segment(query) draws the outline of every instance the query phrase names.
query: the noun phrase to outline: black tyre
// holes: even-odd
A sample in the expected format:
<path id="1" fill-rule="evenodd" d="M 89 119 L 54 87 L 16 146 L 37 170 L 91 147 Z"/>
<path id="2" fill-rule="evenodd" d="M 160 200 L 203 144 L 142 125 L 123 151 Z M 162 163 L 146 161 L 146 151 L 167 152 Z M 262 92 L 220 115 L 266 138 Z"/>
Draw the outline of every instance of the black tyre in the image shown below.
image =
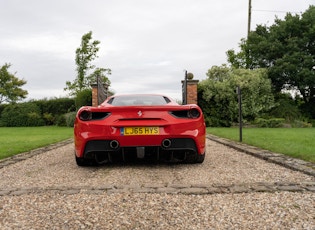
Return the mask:
<path id="1" fill-rule="evenodd" d="M 205 153 L 201 155 L 197 153 L 196 154 L 187 156 L 186 159 L 186 161 L 185 162 L 189 164 L 203 163 L 203 162 L 205 158 Z"/>
<path id="2" fill-rule="evenodd" d="M 77 165 L 82 167 L 89 166 L 95 166 L 96 164 L 95 160 L 90 159 L 80 158 L 75 155 L 75 158 Z"/>
<path id="3" fill-rule="evenodd" d="M 205 155 L 205 153 L 201 155 L 197 154 L 195 163 L 203 163 L 205 158 L 206 153 Z"/>

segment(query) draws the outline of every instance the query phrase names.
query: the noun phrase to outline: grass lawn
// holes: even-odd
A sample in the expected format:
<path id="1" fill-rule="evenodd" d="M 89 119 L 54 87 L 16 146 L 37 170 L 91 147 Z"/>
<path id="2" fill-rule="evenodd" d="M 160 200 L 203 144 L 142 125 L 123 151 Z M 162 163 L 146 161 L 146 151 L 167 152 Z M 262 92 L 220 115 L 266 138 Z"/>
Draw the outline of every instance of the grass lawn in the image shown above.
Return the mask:
<path id="1" fill-rule="evenodd" d="M 0 159 L 1 159 L 20 153 L 32 150 L 33 149 L 41 147 L 64 140 L 68 139 L 73 137 L 73 128 L 66 127 L 48 126 L 43 127 L 0 127 Z"/>
<path id="2" fill-rule="evenodd" d="M 315 128 L 243 128 L 243 142 L 250 145 L 259 147 L 273 152 L 282 153 L 289 156 L 311 162 L 315 163 Z M 207 127 L 207 133 L 222 137 L 236 141 L 239 141 L 239 128 L 213 128 Z"/>

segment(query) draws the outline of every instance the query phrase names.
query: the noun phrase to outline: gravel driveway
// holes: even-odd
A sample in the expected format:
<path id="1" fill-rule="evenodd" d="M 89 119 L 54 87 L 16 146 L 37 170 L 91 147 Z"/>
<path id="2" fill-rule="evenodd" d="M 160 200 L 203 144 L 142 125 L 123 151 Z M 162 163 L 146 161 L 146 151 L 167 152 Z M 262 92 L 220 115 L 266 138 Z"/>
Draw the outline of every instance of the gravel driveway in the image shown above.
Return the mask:
<path id="1" fill-rule="evenodd" d="M 54 148 L 19 162 L 0 168 L 0 229 L 186 229 L 315 229 L 315 178 L 311 176 L 253 157 L 208 139 L 207 144 L 207 155 L 203 164 L 190 165 L 182 164 L 135 164 L 131 165 L 119 164 L 96 167 L 79 168 L 75 163 L 72 143 Z"/>

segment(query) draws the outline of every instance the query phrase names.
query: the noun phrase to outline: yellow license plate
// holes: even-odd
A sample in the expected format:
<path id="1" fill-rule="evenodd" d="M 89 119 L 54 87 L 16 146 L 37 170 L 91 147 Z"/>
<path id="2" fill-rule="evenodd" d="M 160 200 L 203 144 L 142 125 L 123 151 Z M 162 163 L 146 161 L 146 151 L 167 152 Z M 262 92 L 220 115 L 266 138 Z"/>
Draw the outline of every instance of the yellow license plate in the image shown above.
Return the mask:
<path id="1" fill-rule="evenodd" d="M 160 130 L 159 131 L 159 127 L 124 127 L 122 128 L 121 129 L 121 135 L 158 135 Z"/>

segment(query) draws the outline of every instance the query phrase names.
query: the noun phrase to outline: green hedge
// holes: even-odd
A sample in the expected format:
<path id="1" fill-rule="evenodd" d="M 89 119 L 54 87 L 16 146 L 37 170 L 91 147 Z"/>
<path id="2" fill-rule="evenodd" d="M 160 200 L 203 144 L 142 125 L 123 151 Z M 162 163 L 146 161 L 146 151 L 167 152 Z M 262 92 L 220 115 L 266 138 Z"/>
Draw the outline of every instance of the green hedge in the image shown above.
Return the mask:
<path id="1" fill-rule="evenodd" d="M 0 126 L 14 127 L 21 126 L 33 126 L 52 125 L 69 126 L 73 126 L 73 125 L 67 125 L 66 114 L 71 113 L 75 113 L 75 99 L 71 98 L 57 98 L 48 100 L 47 99 L 37 100 L 33 100 L 29 102 L 18 103 L 16 104 L 6 104 L 0 105 Z M 69 124 L 72 122 L 68 121 Z"/>
<path id="2" fill-rule="evenodd" d="M 36 104 L 32 102 L 28 102 L 28 103 L 15 104 L 11 104 L 5 107 L 1 114 L 0 122 L 1 126 L 11 127 L 32 126 L 41 126 L 45 125 L 45 123 L 41 115 L 41 112 L 39 108 Z"/>
<path id="3" fill-rule="evenodd" d="M 66 126 L 65 121 L 62 120 L 62 116 L 70 112 L 74 112 L 76 110 L 75 107 L 75 99 L 71 98 L 54 98 L 56 99 L 51 99 L 49 100 L 45 99 L 33 101 L 40 107 L 42 116 L 45 122 L 45 125 L 51 125 Z"/>
<path id="4" fill-rule="evenodd" d="M 71 98 L 55 98 L 53 99 L 48 99 L 50 100 L 45 99 L 33 101 L 33 102 L 37 104 L 41 110 L 41 113 L 44 114 L 50 114 L 57 115 L 64 114 L 70 112 L 75 111 L 75 99 Z"/>

